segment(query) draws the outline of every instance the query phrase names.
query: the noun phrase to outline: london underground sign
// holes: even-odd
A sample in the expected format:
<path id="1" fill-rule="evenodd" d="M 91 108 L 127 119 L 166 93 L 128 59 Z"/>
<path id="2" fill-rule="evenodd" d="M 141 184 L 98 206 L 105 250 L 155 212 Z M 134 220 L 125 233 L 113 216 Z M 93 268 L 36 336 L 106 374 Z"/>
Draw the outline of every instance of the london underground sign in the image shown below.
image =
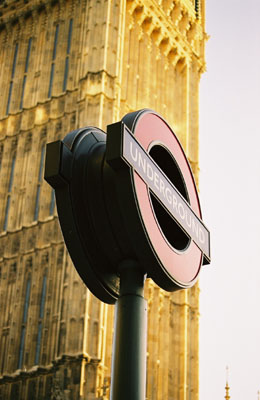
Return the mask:
<path id="1" fill-rule="evenodd" d="M 108 126 L 107 151 L 106 160 L 116 171 L 125 168 L 129 169 L 129 175 L 125 175 L 124 179 L 118 180 L 121 190 L 120 200 L 128 204 L 128 219 L 129 234 L 136 237 L 136 251 L 140 259 L 145 259 L 149 266 L 148 273 L 158 285 L 166 290 L 173 290 L 191 287 L 197 279 L 202 263 L 206 264 L 210 262 L 210 235 L 202 221 L 199 199 L 193 175 L 188 161 L 180 143 L 168 124 L 156 112 L 149 110 L 141 110 L 141 111 L 129 114 L 123 118 L 122 122 Z M 143 229 L 146 233 L 147 241 L 142 241 L 138 231 L 132 223 L 135 214 L 133 210 L 137 210 Z M 135 199 L 135 203 L 131 208 L 131 203 L 123 193 L 129 193 L 126 186 L 131 186 Z"/>
<path id="2" fill-rule="evenodd" d="M 70 132 L 63 140 L 48 144 L 47 151 L 45 178 L 55 189 L 57 208 L 65 241 L 75 266 L 89 289 L 102 301 L 113 303 L 118 299 L 120 284 L 118 266 L 124 259 L 135 259 L 141 270 L 154 280 L 161 288 L 170 291 L 191 287 L 196 281 L 202 265 L 210 262 L 210 235 L 202 220 L 199 198 L 191 169 L 179 141 L 165 120 L 152 110 L 142 110 L 127 115 L 119 122 L 108 126 L 106 135 L 99 128 L 89 127 Z"/>

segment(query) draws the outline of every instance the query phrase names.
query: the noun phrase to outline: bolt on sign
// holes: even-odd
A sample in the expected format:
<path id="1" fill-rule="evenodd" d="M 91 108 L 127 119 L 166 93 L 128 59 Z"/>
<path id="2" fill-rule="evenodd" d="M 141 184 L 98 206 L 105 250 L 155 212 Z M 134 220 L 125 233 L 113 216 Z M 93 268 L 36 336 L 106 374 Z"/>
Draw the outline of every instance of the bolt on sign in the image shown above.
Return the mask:
<path id="1" fill-rule="evenodd" d="M 174 133 L 165 120 L 154 111 L 146 109 L 127 114 L 122 120 L 107 127 L 107 135 L 100 129 L 93 127 L 82 128 L 69 133 L 62 141 L 57 141 L 47 145 L 45 178 L 55 190 L 58 214 L 65 241 L 75 266 L 86 285 L 101 300 L 108 303 L 115 303 L 119 295 L 119 283 L 118 266 L 125 259 L 135 259 L 143 272 L 153 279 L 162 288 L 169 291 L 192 287 L 197 280 L 202 264 L 210 263 L 210 234 L 202 220 L 199 198 L 191 168 L 180 143 Z"/>

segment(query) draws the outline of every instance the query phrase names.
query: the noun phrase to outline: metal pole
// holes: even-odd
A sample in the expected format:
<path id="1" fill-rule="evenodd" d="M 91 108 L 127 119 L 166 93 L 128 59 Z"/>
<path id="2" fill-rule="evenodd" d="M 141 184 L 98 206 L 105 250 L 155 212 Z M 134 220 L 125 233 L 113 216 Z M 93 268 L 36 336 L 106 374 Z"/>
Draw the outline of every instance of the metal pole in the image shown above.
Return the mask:
<path id="1" fill-rule="evenodd" d="M 145 400 L 146 378 L 146 362 L 147 340 L 147 301 L 143 298 L 145 276 L 134 260 L 125 260 L 120 266 L 119 272 L 120 274 L 120 295 L 116 305 L 115 328 L 112 359 L 112 378 L 111 385 L 110 400 Z"/>

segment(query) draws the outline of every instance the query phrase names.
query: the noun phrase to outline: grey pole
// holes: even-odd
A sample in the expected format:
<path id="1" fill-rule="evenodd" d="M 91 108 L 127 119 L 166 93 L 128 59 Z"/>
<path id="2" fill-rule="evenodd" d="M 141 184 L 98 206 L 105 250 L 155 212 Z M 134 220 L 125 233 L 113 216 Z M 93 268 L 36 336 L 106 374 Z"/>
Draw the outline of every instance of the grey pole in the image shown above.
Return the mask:
<path id="1" fill-rule="evenodd" d="M 119 272 L 120 274 L 120 294 L 116 304 L 115 327 L 112 360 L 112 374 L 110 400 L 145 400 L 146 378 L 146 362 L 147 340 L 147 301 L 143 298 L 145 276 L 134 260 L 125 260 L 120 266 Z"/>

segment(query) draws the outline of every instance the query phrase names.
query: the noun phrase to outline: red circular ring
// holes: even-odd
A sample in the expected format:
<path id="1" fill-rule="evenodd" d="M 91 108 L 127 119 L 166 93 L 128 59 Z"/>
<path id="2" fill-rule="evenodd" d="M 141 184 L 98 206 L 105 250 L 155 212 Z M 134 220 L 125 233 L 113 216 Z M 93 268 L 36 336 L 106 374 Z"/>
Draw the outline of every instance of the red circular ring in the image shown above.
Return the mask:
<path id="1" fill-rule="evenodd" d="M 184 251 L 179 251 L 173 248 L 166 239 L 162 232 L 154 212 L 149 194 L 149 189 L 145 183 L 135 171 L 133 174 L 135 189 L 139 205 L 140 212 L 149 238 L 154 250 L 162 265 L 167 272 L 177 283 L 187 287 L 191 287 L 199 273 L 202 262 L 203 256 L 202 252 L 192 240 Z M 137 120 L 134 130 L 134 135 L 138 141 L 147 152 L 151 146 L 153 142 L 159 142 L 167 148 L 176 161 L 185 182 L 191 207 L 198 217 L 201 218 L 201 213 L 199 200 L 197 191 L 193 176 L 188 161 L 180 144 L 176 136 L 164 120 L 154 113 L 145 113 Z"/>

